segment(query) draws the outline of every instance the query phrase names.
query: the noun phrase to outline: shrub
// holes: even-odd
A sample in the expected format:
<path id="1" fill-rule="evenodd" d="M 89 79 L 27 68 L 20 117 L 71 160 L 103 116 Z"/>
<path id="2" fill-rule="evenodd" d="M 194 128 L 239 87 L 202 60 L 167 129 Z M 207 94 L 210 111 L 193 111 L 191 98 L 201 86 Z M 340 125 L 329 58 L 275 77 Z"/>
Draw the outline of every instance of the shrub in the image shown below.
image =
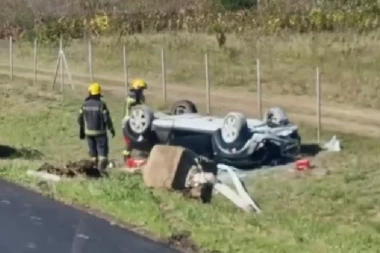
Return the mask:
<path id="1" fill-rule="evenodd" d="M 236 11 L 237 8 L 245 8 L 256 4 L 251 0 L 219 0 L 224 2 L 232 10 L 216 11 L 209 8 L 163 11 L 152 11 L 128 13 L 120 12 L 108 12 L 92 13 L 88 11 L 82 15 L 76 14 L 71 16 L 57 17 L 51 16 L 45 18 L 31 27 L 16 18 L 11 26 L 0 27 L 0 35 L 22 32 L 29 38 L 34 35 L 43 43 L 57 42 L 61 34 L 66 38 L 81 38 L 90 33 L 95 36 L 100 36 L 106 34 L 116 34 L 121 35 L 139 33 L 147 33 L 167 31 L 176 31 L 216 33 L 244 33 L 251 30 L 255 30 L 269 34 L 283 30 L 302 33 L 309 32 L 353 30 L 359 32 L 364 32 L 380 28 L 380 5 L 374 0 L 369 0 L 361 4 L 356 0 L 349 1 L 338 8 L 330 1 L 320 1 L 318 5 L 313 6 L 311 1 L 297 0 L 290 1 L 280 0 L 276 1 L 272 4 L 261 1 L 260 11 L 253 8 Z M 284 7 L 295 6 L 293 9 Z M 14 26 L 18 29 L 8 29 Z"/>

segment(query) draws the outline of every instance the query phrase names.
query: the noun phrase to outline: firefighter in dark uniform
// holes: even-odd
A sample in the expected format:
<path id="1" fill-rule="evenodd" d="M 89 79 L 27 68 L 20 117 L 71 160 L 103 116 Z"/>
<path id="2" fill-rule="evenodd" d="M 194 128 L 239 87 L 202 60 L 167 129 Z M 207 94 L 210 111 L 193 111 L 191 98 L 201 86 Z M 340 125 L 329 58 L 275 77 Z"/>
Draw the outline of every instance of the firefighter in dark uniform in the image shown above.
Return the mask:
<path id="1" fill-rule="evenodd" d="M 113 138 L 115 136 L 115 132 L 110 113 L 105 102 L 101 98 L 101 86 L 97 83 L 93 83 L 88 87 L 89 95 L 85 100 L 80 110 L 78 118 L 78 122 L 82 130 L 80 136 L 81 139 L 86 139 L 88 143 L 89 153 L 90 156 L 97 166 L 98 170 L 104 172 L 108 164 L 108 157 L 109 149 L 107 131 L 108 128 Z"/>
<path id="2" fill-rule="evenodd" d="M 131 108 L 136 105 L 143 104 L 145 103 L 145 99 L 144 92 L 147 88 L 147 83 L 142 79 L 134 79 L 131 84 L 131 87 L 128 94 L 126 98 L 125 112 L 125 116 L 123 122 L 123 128 L 124 126 L 124 122 L 128 119 L 130 112 Z M 124 162 L 130 158 L 132 149 L 131 148 L 128 142 L 125 143 L 125 148 L 123 151 Z"/>

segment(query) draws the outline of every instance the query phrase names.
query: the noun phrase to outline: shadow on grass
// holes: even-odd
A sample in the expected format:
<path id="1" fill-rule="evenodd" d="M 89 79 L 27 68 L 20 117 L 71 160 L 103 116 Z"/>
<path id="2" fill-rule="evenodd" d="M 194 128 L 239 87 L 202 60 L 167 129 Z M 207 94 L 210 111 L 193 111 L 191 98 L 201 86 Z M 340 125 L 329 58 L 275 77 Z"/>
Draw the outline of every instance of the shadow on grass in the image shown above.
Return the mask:
<path id="1" fill-rule="evenodd" d="M 39 151 L 35 149 L 23 148 L 17 149 L 13 147 L 5 145 L 0 145 L 0 159 L 14 159 L 18 158 L 29 159 L 41 159 L 43 156 L 43 154 Z"/>
<path id="2" fill-rule="evenodd" d="M 300 152 L 302 156 L 314 157 L 315 156 L 319 154 L 322 150 L 322 149 L 319 144 L 311 143 L 306 143 L 308 144 L 303 144 L 302 143 Z"/>

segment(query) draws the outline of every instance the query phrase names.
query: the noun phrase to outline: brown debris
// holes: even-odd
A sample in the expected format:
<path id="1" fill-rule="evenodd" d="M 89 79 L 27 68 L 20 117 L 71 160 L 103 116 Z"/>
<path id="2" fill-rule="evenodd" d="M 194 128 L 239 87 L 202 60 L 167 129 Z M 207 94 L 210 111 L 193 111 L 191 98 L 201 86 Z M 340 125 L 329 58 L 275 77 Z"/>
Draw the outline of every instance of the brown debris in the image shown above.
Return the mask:
<path id="1" fill-rule="evenodd" d="M 220 251 L 212 250 L 203 250 L 198 246 L 196 244 L 192 239 L 191 237 L 191 233 L 188 231 L 182 231 L 180 232 L 174 233 L 169 237 L 167 242 L 170 246 L 185 250 L 185 252 L 198 253 L 221 253 Z"/>
<path id="2" fill-rule="evenodd" d="M 171 246 L 184 249 L 189 250 L 192 252 L 200 252 L 200 250 L 198 246 L 192 241 L 191 237 L 191 233 L 188 231 L 182 231 L 184 232 L 173 233 L 168 239 L 168 244 Z"/>
<path id="3" fill-rule="evenodd" d="M 143 179 L 146 186 L 154 188 L 164 188 L 178 190 L 184 190 L 186 178 L 192 166 L 196 165 L 195 159 L 197 158 L 197 155 L 190 151 L 182 147 L 161 145 L 155 145 L 152 150 L 146 164 L 142 169 Z"/>
<path id="4" fill-rule="evenodd" d="M 68 177 L 72 178 L 73 177 L 79 176 L 96 177 L 100 177 L 100 174 L 96 168 L 96 164 L 92 161 L 88 160 L 79 160 L 81 161 L 73 162 L 68 162 L 65 166 L 61 167 L 57 167 L 48 163 L 44 163 L 37 171 L 42 172 L 44 172 L 60 176 Z"/>

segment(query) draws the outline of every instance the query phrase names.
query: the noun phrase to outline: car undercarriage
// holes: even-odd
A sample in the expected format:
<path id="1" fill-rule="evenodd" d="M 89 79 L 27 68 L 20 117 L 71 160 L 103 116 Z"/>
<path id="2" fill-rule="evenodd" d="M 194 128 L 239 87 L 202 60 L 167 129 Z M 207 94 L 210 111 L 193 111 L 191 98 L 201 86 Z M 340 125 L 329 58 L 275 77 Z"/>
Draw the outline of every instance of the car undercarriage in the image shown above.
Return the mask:
<path id="1" fill-rule="evenodd" d="M 185 147 L 200 155 L 217 162 L 236 167 L 250 169 L 265 165 L 275 165 L 285 163 L 296 159 L 299 155 L 301 138 L 298 133 L 298 127 L 290 122 L 283 108 L 275 107 L 268 110 L 263 120 L 253 119 L 247 119 L 243 114 L 236 112 L 229 112 L 225 118 L 199 114 L 196 107 L 191 101 L 182 100 L 174 103 L 170 113 L 160 112 L 155 112 L 146 105 L 139 105 L 131 109 L 130 117 L 123 122 L 123 134 L 133 148 L 138 150 L 149 152 L 157 144 L 162 144 Z"/>

